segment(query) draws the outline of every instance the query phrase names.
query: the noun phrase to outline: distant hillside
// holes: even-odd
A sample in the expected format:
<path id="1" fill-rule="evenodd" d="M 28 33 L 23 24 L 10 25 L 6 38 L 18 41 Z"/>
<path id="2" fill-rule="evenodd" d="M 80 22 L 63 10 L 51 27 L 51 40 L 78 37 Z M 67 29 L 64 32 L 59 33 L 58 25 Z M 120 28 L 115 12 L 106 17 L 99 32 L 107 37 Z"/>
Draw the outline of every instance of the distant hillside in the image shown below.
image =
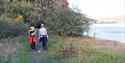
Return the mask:
<path id="1" fill-rule="evenodd" d="M 111 22 L 121 21 L 125 21 L 125 15 L 120 15 L 122 16 L 116 16 L 110 17 L 106 17 L 99 19 L 102 21 L 111 21 L 109 22 L 113 21 Z"/>

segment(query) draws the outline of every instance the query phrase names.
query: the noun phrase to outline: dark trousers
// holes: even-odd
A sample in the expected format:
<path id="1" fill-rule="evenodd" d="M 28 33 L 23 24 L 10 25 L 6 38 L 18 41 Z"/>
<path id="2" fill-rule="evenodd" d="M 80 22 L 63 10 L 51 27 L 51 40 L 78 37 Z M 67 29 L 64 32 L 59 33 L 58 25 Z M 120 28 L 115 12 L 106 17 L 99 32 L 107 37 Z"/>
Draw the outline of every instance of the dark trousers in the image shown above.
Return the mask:
<path id="1" fill-rule="evenodd" d="M 47 37 L 44 36 L 40 38 L 40 43 L 42 43 L 42 45 L 43 49 L 47 49 Z"/>
<path id="2" fill-rule="evenodd" d="M 31 47 L 32 50 L 36 50 L 36 43 L 34 42 L 32 42 Z"/>

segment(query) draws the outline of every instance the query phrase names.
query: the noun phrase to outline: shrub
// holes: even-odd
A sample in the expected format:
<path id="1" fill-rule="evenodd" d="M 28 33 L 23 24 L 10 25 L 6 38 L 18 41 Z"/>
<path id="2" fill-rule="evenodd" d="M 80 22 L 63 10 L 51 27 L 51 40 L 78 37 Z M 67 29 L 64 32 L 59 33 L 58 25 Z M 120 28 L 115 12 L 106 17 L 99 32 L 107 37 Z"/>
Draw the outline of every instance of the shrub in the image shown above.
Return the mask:
<path id="1" fill-rule="evenodd" d="M 89 21 L 89 17 L 88 19 L 84 14 L 82 14 L 77 10 L 79 9 L 69 9 L 71 8 L 56 10 L 49 8 L 48 8 L 44 6 L 42 7 L 36 6 L 30 3 L 26 3 L 26 2 L 24 3 L 18 2 L 15 0 L 17 2 L 9 2 L 9 6 L 7 7 L 7 11 L 6 13 L 8 17 L 12 18 L 16 18 L 18 15 L 18 19 L 16 20 L 25 20 L 24 17 L 24 16 L 28 16 L 30 20 L 30 23 L 29 24 L 33 23 L 35 26 L 35 27 L 39 28 L 39 27 L 41 23 L 45 23 L 47 26 L 47 30 L 48 28 L 49 33 L 61 35 L 66 36 L 79 36 L 83 34 L 85 32 L 89 30 L 89 25 L 90 25 Z M 23 15 L 23 19 L 20 19 L 19 16 L 21 16 L 22 17 Z"/>
<path id="2" fill-rule="evenodd" d="M 61 11 L 56 11 L 49 9 L 44 9 L 41 15 L 41 19 L 37 21 L 32 22 L 36 24 L 35 25 L 37 28 L 39 24 L 40 26 L 40 23 L 45 23 L 47 26 L 49 32 L 52 33 L 65 36 L 78 36 L 82 35 L 85 31 L 89 30 L 89 24 L 90 26 L 89 19 L 90 18 L 88 18 L 84 15 L 79 12 L 74 11 L 74 10 L 69 9 L 59 10 Z"/>
<path id="3" fill-rule="evenodd" d="M 60 58 L 64 58 L 77 57 L 78 55 L 78 53 L 79 49 L 75 47 L 73 43 L 69 42 L 65 42 L 67 43 L 63 43 L 60 47 L 60 50 L 57 57 Z"/>
<path id="4" fill-rule="evenodd" d="M 16 36 L 25 34 L 27 31 L 27 26 L 21 22 L 11 20 L 10 18 L 10 21 L 8 17 L 8 20 L 0 20 L 0 40 L 1 38 L 12 37 L 16 37 Z"/>
<path id="5" fill-rule="evenodd" d="M 21 3 L 16 1 L 14 2 L 8 2 L 9 7 L 8 5 L 6 11 L 8 17 L 14 18 L 21 14 L 22 15 L 30 15 L 30 14 L 34 9 L 32 5 L 32 4 L 25 3 Z"/>

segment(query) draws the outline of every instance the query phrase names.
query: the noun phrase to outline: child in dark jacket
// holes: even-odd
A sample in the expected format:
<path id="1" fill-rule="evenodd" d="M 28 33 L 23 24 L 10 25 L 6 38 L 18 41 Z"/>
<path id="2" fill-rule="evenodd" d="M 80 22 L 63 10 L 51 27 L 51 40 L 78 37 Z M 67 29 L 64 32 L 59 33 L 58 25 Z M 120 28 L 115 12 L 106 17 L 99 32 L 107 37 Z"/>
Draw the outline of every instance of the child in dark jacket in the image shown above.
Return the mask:
<path id="1" fill-rule="evenodd" d="M 47 44 L 48 40 L 47 42 L 48 36 L 47 31 L 44 25 L 45 24 L 41 24 L 41 28 L 39 30 L 39 42 L 42 43 L 42 46 L 45 51 L 47 48 Z"/>

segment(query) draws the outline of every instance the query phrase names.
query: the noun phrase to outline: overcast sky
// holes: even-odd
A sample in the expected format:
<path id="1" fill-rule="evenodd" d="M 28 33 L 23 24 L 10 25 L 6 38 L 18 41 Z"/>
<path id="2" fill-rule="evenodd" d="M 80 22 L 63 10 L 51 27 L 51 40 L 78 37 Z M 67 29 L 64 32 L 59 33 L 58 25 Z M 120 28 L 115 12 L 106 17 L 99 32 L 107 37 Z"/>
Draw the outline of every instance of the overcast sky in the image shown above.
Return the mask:
<path id="1" fill-rule="evenodd" d="M 125 0 L 68 0 L 70 8 L 71 7 L 74 5 L 78 7 L 81 11 L 83 13 L 90 17 L 98 19 L 100 18 L 107 17 L 117 16 L 121 15 L 125 15 Z"/>

